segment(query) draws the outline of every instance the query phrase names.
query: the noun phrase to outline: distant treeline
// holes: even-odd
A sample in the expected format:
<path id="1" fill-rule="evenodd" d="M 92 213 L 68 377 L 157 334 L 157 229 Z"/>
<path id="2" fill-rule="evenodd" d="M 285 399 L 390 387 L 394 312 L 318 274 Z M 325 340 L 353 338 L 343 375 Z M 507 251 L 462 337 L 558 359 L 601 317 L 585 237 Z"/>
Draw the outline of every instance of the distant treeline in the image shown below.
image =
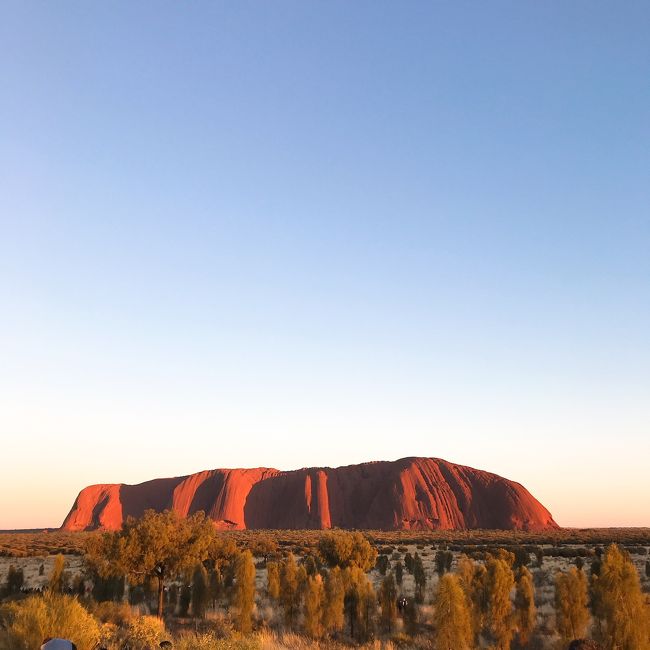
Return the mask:
<path id="1" fill-rule="evenodd" d="M 458 552 L 469 552 L 468 546 L 477 551 L 488 551 L 493 547 L 526 546 L 532 554 L 536 546 L 543 546 L 545 556 L 574 557 L 583 554 L 584 550 L 562 548 L 582 545 L 595 546 L 615 543 L 626 548 L 631 553 L 645 553 L 645 547 L 650 546 L 650 528 L 608 528 L 578 529 L 566 528 L 551 531 L 533 532 L 493 530 L 433 531 L 363 531 L 364 535 L 377 547 L 391 545 L 427 545 L 437 547 L 441 545 Z M 58 554 L 73 555 L 83 555 L 88 538 L 99 533 L 62 531 L 42 532 L 0 532 L 0 557 L 26 557 Z M 240 548 L 249 549 L 255 554 L 255 549 L 266 540 L 280 546 L 300 550 L 317 546 L 323 533 L 321 530 L 247 530 L 243 531 L 225 531 L 223 535 L 231 537 Z M 553 550 L 549 546 L 558 548 Z"/>

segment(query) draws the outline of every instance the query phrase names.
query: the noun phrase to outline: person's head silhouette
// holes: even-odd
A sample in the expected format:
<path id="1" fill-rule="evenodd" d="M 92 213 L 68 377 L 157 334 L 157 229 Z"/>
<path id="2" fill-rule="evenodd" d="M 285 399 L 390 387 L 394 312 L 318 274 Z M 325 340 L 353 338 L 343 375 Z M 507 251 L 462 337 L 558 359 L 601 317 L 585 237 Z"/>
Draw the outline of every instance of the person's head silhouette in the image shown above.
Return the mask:
<path id="1" fill-rule="evenodd" d="M 65 639 L 59 638 L 55 638 L 47 637 L 43 642 L 39 650 L 77 650 L 76 645 L 72 641 Z"/>

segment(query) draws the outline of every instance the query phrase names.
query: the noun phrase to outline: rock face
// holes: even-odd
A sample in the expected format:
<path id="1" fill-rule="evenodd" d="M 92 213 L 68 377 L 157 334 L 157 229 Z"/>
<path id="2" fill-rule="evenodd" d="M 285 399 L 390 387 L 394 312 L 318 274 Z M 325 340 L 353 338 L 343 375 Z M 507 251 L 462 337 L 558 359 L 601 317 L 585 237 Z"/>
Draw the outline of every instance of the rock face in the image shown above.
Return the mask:
<path id="1" fill-rule="evenodd" d="M 139 517 L 148 509 L 158 510 L 172 509 L 184 516 L 203 510 L 221 529 L 328 529 L 333 527 L 386 530 L 466 529 L 473 528 L 530 530 L 535 531 L 558 527 L 551 515 L 522 485 L 494 474 L 434 458 L 405 458 L 392 462 L 374 462 L 335 468 L 308 468 L 292 471 L 281 471 L 269 468 L 208 470 L 187 476 L 149 481 L 136 485 L 114 484 L 89 486 L 81 491 L 62 526 L 66 530 L 119 529 L 127 516 Z"/>

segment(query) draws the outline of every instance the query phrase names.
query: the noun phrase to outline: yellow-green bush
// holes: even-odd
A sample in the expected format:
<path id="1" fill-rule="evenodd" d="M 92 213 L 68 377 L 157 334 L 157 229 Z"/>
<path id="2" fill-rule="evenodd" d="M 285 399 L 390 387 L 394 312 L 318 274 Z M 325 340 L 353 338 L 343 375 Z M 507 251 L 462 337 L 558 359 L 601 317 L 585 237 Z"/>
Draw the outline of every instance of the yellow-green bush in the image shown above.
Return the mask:
<path id="1" fill-rule="evenodd" d="M 188 633 L 183 634 L 177 638 L 174 644 L 174 650 L 260 650 L 262 646 L 257 636 L 222 638 L 212 633 Z"/>
<path id="2" fill-rule="evenodd" d="M 72 640 L 77 646 L 78 650 L 92 650 L 100 638 L 100 630 L 97 622 L 76 599 L 70 596 L 48 592 L 42 596 L 32 596 L 24 600 L 10 603 L 3 606 L 0 616 L 3 622 L 3 629 L 0 633 L 0 650 L 32 650 L 39 647 L 45 637 L 60 637 Z"/>
<path id="3" fill-rule="evenodd" d="M 153 647 L 158 647 L 158 644 L 164 639 L 165 631 L 164 623 L 159 618 L 152 616 L 141 616 L 131 619 L 127 623 L 124 635 L 132 650 L 149 650 Z"/>
<path id="4" fill-rule="evenodd" d="M 126 625 L 134 616 L 131 606 L 126 603 L 120 602 L 104 601 L 106 602 L 94 603 L 89 604 L 89 612 L 93 615 L 102 623 L 110 623 L 122 627 Z"/>
<path id="5" fill-rule="evenodd" d="M 121 634 L 117 625 L 113 623 L 103 623 L 100 629 L 100 641 L 101 647 L 106 648 L 109 650 L 116 650 L 121 648 Z"/>

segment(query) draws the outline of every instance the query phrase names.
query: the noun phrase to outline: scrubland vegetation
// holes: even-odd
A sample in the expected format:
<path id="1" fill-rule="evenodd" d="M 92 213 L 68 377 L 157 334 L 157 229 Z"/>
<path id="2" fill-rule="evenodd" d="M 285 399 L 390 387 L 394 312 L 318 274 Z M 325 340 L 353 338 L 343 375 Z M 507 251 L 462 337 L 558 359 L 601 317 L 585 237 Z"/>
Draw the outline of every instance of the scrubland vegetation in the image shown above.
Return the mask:
<path id="1" fill-rule="evenodd" d="M 561 547 L 581 545 L 592 546 L 616 543 L 623 546 L 650 546 L 650 528 L 602 528 L 598 529 L 561 529 L 538 532 L 493 530 L 376 531 L 364 531 L 364 535 L 375 545 L 446 544 L 458 551 L 464 547 L 507 545 L 539 545 Z M 90 532 L 73 532 L 56 530 L 45 532 L 0 532 L 0 557 L 29 557 L 61 554 L 68 555 L 80 555 L 84 553 L 88 539 L 99 534 Z M 321 534 L 320 530 L 293 530 L 237 531 L 223 531 L 224 536 L 232 537 L 238 546 L 252 549 L 262 542 L 283 546 L 312 547 L 318 544 Z"/>
<path id="2" fill-rule="evenodd" d="M 648 530 L 553 531 L 539 534 L 496 531 L 375 532 L 311 531 L 217 532 L 201 512 L 184 521 L 172 513 L 147 513 L 142 520 L 131 520 L 117 533 L 89 534 L 53 533 L 0 537 L 4 556 L 0 568 L 3 601 L 0 607 L 0 650 L 36 649 L 46 635 L 72 638 L 80 650 L 99 648 L 145 650 L 166 641 L 182 649 L 365 648 L 497 649 L 566 649 L 574 638 L 592 638 L 606 650 L 646 650 L 650 648 L 650 567 Z M 44 557 L 46 549 L 66 553 Z"/>
<path id="3" fill-rule="evenodd" d="M 61 554 L 68 555 L 79 555 L 83 554 L 88 537 L 94 533 L 59 531 L 43 532 L 0 532 L 0 557 L 29 557 Z"/>

